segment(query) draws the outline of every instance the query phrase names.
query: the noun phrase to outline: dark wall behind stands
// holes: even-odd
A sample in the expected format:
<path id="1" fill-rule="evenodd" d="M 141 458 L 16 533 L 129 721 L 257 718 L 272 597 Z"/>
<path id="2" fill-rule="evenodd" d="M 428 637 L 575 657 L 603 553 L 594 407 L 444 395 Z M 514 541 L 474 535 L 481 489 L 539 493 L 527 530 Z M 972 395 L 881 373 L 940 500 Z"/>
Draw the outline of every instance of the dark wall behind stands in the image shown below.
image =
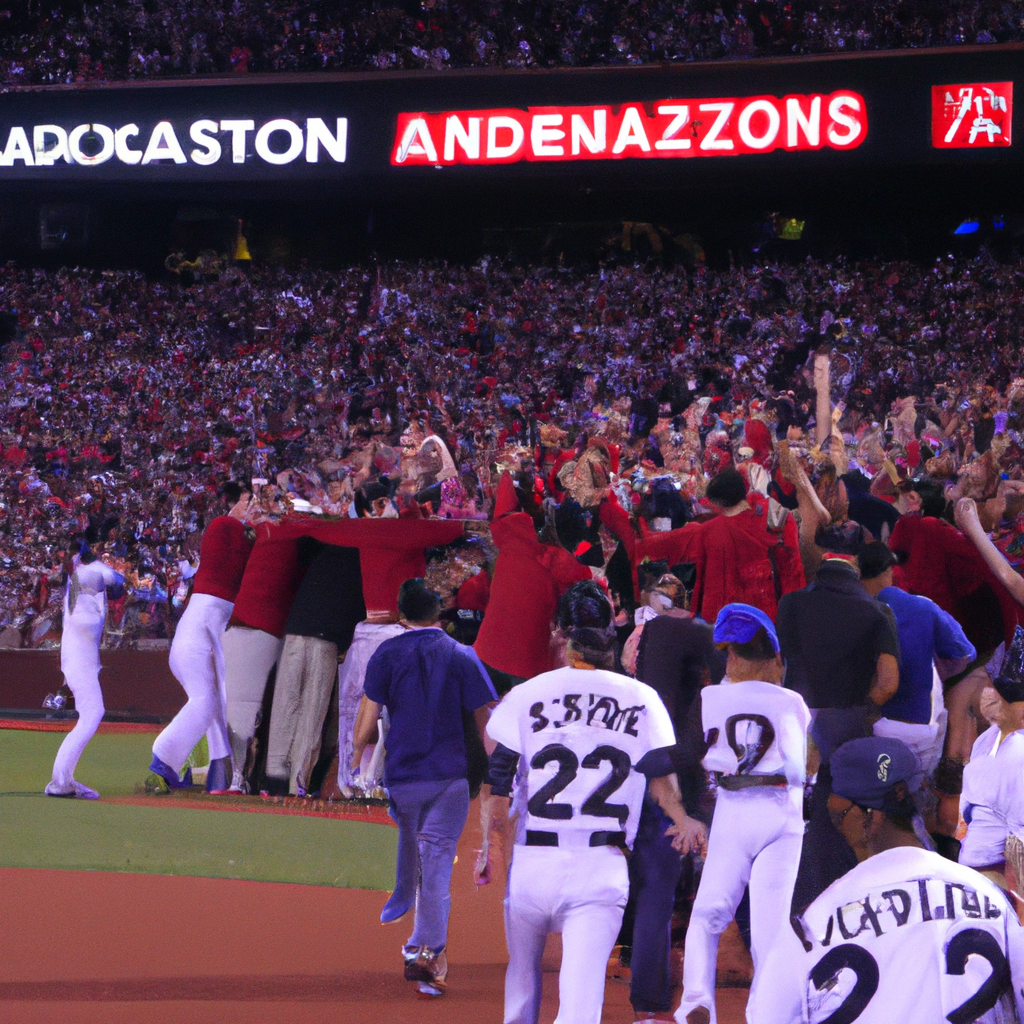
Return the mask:
<path id="1" fill-rule="evenodd" d="M 770 60 L 546 71 L 428 72 L 290 76 L 256 76 L 10 90 L 0 97 L 0 254 L 66 264 L 81 252 L 100 263 L 159 267 L 170 248 L 199 248 L 201 231 L 181 225 L 182 207 L 208 205 L 222 221 L 242 217 L 256 258 L 283 262 L 308 255 L 327 263 L 365 255 L 458 256 L 499 249 L 508 238 L 549 231 L 552 222 L 655 221 L 738 244 L 769 209 L 808 219 L 808 237 L 839 238 L 839 249 L 861 239 L 866 252 L 882 237 L 931 237 L 940 246 L 961 216 L 998 213 L 1024 223 L 1024 121 L 1013 110 L 1013 146 L 981 149 L 935 149 L 931 137 L 931 89 L 937 85 L 1016 81 L 1020 107 L 1024 45 L 1008 45 Z M 400 113 L 637 103 L 649 110 L 657 100 L 824 93 L 854 91 L 866 101 L 867 136 L 852 150 L 783 151 L 692 159 L 612 159 L 441 167 L 391 164 Z M 44 152 L 60 142 L 59 134 L 42 132 L 43 167 L 34 159 L 35 129 L 54 125 L 69 138 L 80 125 L 76 150 L 88 156 L 111 149 L 103 129 L 116 133 L 127 163 L 115 154 L 91 167 Z M 257 153 L 258 128 L 279 118 L 298 126 L 298 140 L 279 129 L 262 153 L 296 143 L 296 156 L 277 166 Z M 41 252 L 42 208 L 65 210 L 66 240 Z M 220 159 L 205 165 L 194 162 L 191 130 L 200 120 L 220 148 Z M 153 138 L 160 121 L 170 122 L 185 162 L 175 164 L 169 139 Z M 315 163 L 309 161 L 309 119 L 322 121 Z M 34 165 L 29 167 L 11 130 L 21 127 Z M 340 159 L 339 117 L 346 120 L 344 161 Z M 223 125 L 251 120 L 251 131 Z M 154 161 L 142 163 L 152 142 Z"/>
<path id="2" fill-rule="evenodd" d="M 110 718 L 169 721 L 186 702 L 181 686 L 173 677 L 168 666 L 168 653 L 166 649 L 152 651 L 130 650 L 101 650 L 101 681 L 105 707 Z M 11 650 L 0 650 L 0 709 L 39 711 L 47 694 L 56 692 L 63 682 L 59 651 Z"/>

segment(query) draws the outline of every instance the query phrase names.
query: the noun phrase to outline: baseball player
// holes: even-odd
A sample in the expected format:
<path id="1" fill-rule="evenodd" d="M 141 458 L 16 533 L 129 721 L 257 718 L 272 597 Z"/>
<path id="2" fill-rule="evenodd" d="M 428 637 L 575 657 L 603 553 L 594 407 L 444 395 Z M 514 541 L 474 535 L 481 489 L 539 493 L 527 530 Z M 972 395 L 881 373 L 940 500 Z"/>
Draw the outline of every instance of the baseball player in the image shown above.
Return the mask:
<path id="1" fill-rule="evenodd" d="M 517 764 L 514 800 L 517 828 L 505 902 L 505 918 L 509 957 L 505 991 L 504 1024 L 537 1024 L 541 993 L 541 958 L 548 932 L 562 932 L 563 951 L 559 982 L 560 1001 L 557 1024 L 600 1024 L 606 965 L 619 930 L 629 888 L 625 852 L 633 843 L 647 781 L 643 772 L 676 742 L 670 718 L 656 691 L 642 683 L 610 671 L 614 657 L 614 613 L 604 592 L 593 580 L 573 584 L 560 603 L 560 626 L 567 642 L 568 667 L 543 673 L 512 689 L 492 714 L 486 731 L 497 746 L 491 760 L 492 795 L 506 796 Z M 658 773 L 650 782 L 652 794 L 672 820 L 679 850 L 704 847 L 704 825 L 686 817 L 673 776 Z"/>
<path id="2" fill-rule="evenodd" d="M 686 936 L 683 975 L 683 997 L 675 1019 L 682 1024 L 708 1024 L 715 1021 L 715 977 L 719 937 L 733 918 L 748 883 L 750 891 L 751 949 L 754 965 L 753 991 L 760 981 L 760 967 L 780 926 L 788 920 L 803 838 L 803 789 L 807 767 L 810 712 L 800 695 L 781 686 L 784 669 L 775 628 L 766 613 L 748 604 L 732 603 L 719 610 L 713 633 L 714 642 L 727 650 L 726 676 L 721 684 L 701 690 L 703 728 L 709 747 L 703 766 L 718 775 L 718 791 L 705 864 Z"/>
<path id="3" fill-rule="evenodd" d="M 214 518 L 204 531 L 200 551 L 200 562 L 190 600 L 176 628 L 169 655 L 169 667 L 188 697 L 187 703 L 154 741 L 151 770 L 165 780 L 169 788 L 178 788 L 191 783 L 191 770 L 181 777 L 181 770 L 197 742 L 205 732 L 209 739 L 210 768 L 206 787 L 213 792 L 225 792 L 228 787 L 225 763 L 231 753 L 225 715 L 225 662 L 222 641 L 242 579 L 252 545 L 246 531 L 246 520 L 250 515 L 250 493 L 243 493 L 227 515 Z"/>
<path id="4" fill-rule="evenodd" d="M 978 872 L 923 849 L 917 834 L 914 807 L 908 784 L 918 769 L 916 757 L 900 740 L 883 737 L 869 737 L 848 741 L 831 756 L 833 791 L 828 804 L 833 821 L 863 862 L 832 884 L 788 927 L 783 927 L 764 967 L 765 982 L 750 994 L 747 1021 L 775 1024 L 821 1024 L 825 1021 L 876 1024 L 948 1021 L 958 1024 L 1011 1024 L 1024 1019 L 1024 933 L 1006 893 Z"/>
<path id="5" fill-rule="evenodd" d="M 1009 831 L 1024 828 L 1024 799 L 1021 795 L 1021 781 L 1024 773 L 1024 630 L 1018 626 L 1012 643 L 992 684 L 981 692 L 981 709 L 986 718 L 993 723 L 974 743 L 970 762 L 964 767 L 960 809 L 961 816 L 967 824 L 967 832 L 960 850 L 959 863 L 977 869 L 999 885 L 1004 885 L 1005 842 Z"/>
<path id="6" fill-rule="evenodd" d="M 99 650 L 107 611 L 106 592 L 121 589 L 124 581 L 121 575 L 98 559 L 84 541 L 68 578 L 64 601 L 61 646 L 61 669 L 74 697 L 78 720 L 62 742 L 55 759 L 51 780 L 45 787 L 45 794 L 55 797 L 98 799 L 99 793 L 74 779 L 74 773 L 82 753 L 97 730 L 105 712 L 99 678 L 101 668 Z"/>

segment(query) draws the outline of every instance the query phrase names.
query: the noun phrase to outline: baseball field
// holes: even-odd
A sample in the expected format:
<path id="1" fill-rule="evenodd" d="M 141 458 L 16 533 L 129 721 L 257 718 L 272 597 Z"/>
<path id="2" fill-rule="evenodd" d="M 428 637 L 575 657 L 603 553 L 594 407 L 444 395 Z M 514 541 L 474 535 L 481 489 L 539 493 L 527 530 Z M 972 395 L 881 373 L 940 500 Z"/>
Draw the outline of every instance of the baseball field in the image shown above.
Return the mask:
<path id="1" fill-rule="evenodd" d="M 418 1001 L 400 975 L 400 950 L 410 924 L 379 925 L 378 914 L 391 885 L 397 832 L 380 811 L 247 797 L 230 799 L 191 795 L 147 796 L 144 787 L 153 736 L 152 731 L 103 731 L 88 745 L 76 776 L 101 792 L 101 801 L 56 800 L 41 795 L 62 733 L 0 728 L 0 1019 L 7 1024 L 128 1024 L 194 1024 L 201 1021 L 238 1022 L 372 1021 L 376 1024 L 500 1022 L 505 951 L 501 913 L 502 883 L 477 890 L 471 876 L 474 849 L 481 845 L 476 806 L 472 807 L 453 876 L 449 991 L 435 1002 Z M 545 959 L 545 999 L 541 1020 L 551 1022 L 557 1010 L 558 937 L 552 936 Z M 631 1022 L 627 984 L 608 982 L 603 1021 Z M 746 989 L 719 990 L 719 1019 L 725 1024 L 741 1021 Z"/>

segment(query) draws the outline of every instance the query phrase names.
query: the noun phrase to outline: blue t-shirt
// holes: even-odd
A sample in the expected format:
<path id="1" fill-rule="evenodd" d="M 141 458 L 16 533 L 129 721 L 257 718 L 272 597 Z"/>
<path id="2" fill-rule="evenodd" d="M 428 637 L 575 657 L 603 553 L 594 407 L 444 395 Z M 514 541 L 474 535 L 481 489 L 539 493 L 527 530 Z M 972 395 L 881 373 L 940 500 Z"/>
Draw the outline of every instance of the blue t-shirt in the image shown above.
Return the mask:
<path id="1" fill-rule="evenodd" d="M 928 723 L 931 717 L 932 668 L 934 658 L 946 659 L 975 658 L 976 652 L 957 621 L 932 601 L 921 596 L 912 595 L 896 587 L 886 587 L 880 591 L 877 598 L 892 609 L 897 625 L 901 652 L 899 686 L 896 695 L 878 709 L 887 717 L 915 723 Z"/>
<path id="2" fill-rule="evenodd" d="M 381 643 L 367 665 L 364 688 L 367 698 L 386 707 L 391 721 L 386 741 L 385 784 L 421 781 L 445 781 L 467 777 L 467 762 L 462 712 L 471 712 L 499 698 L 474 650 L 455 641 L 438 628 L 415 629 Z"/>

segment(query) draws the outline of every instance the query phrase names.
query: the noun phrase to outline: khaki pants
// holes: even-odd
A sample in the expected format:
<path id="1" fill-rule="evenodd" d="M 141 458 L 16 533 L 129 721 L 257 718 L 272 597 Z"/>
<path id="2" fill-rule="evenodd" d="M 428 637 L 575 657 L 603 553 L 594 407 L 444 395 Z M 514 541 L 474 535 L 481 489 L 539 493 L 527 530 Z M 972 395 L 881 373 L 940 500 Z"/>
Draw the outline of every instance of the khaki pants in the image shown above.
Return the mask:
<path id="1" fill-rule="evenodd" d="M 310 775 L 320 755 L 322 731 L 333 691 L 338 669 L 336 643 L 318 638 L 287 634 L 278 667 L 271 713 L 266 772 L 269 777 L 289 779 L 289 791 L 292 795 L 308 790 Z"/>

